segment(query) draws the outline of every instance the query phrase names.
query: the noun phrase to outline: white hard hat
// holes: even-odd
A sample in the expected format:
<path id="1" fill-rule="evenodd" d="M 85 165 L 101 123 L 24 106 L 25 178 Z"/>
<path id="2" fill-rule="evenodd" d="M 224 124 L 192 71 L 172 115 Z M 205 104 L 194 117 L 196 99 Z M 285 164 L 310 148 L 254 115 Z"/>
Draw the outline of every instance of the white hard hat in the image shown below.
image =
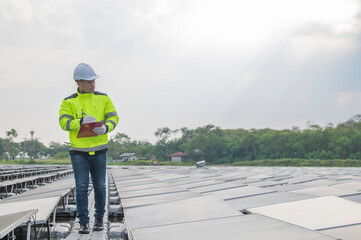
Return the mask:
<path id="1" fill-rule="evenodd" d="M 74 70 L 73 80 L 86 80 L 90 81 L 99 78 L 99 75 L 97 75 L 91 66 L 85 63 L 79 63 Z"/>

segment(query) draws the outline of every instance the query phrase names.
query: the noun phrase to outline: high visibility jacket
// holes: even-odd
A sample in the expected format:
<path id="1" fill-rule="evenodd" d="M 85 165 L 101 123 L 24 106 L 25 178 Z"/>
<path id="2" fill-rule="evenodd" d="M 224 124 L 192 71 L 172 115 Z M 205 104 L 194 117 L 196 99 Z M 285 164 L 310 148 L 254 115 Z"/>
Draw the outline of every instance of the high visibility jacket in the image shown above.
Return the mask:
<path id="1" fill-rule="evenodd" d="M 119 120 L 116 110 L 111 100 L 108 95 L 96 91 L 93 93 L 80 93 L 77 89 L 77 92 L 66 98 L 62 101 L 59 112 L 59 124 L 63 130 L 69 131 L 69 137 L 71 146 L 70 150 L 93 153 L 96 151 L 107 149 L 108 143 L 108 138 L 107 133 L 113 131 Z M 76 138 L 80 127 L 81 120 L 84 115 L 83 113 L 95 117 L 97 121 L 103 121 L 107 128 L 107 132 L 103 135 L 93 136 L 95 137 Z"/>

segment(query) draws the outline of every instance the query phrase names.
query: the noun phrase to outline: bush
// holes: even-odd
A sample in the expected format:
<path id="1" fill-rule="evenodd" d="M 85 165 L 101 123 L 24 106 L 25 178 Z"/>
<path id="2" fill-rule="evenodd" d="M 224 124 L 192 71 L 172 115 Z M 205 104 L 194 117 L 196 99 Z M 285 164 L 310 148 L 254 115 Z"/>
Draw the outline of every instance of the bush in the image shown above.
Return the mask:
<path id="1" fill-rule="evenodd" d="M 52 159 L 66 159 L 70 157 L 69 154 L 69 152 L 59 152 L 53 156 Z"/>

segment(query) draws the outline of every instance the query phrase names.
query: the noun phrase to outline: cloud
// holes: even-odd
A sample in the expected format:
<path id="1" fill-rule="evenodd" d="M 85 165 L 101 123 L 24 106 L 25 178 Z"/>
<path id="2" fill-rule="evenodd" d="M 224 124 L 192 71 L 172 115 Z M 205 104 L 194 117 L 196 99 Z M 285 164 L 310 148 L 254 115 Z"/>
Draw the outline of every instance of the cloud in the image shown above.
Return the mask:
<path id="1" fill-rule="evenodd" d="M 63 98 L 74 92 L 76 87 L 72 79 L 73 68 L 80 62 L 88 62 L 101 77 L 97 81 L 97 90 L 109 93 L 120 115 L 120 123 L 115 132 L 123 132 L 136 139 L 153 141 L 155 129 L 167 126 L 173 129 L 183 127 L 194 128 L 211 123 L 224 128 L 289 128 L 295 125 L 303 127 L 307 121 L 324 122 L 344 121 L 359 111 L 358 99 L 360 68 L 360 25 L 359 2 L 349 1 L 272 1 L 207 1 L 203 0 L 173 1 L 162 0 L 124 1 L 107 0 L 103 1 L 39 0 L 30 2 L 23 0 L 3 0 L 0 4 L 0 52 L 0 80 L 2 84 L 0 91 L 0 101 L 4 103 L 2 113 L 10 120 L 3 120 L 0 133 L 15 128 L 20 134 L 20 139 L 30 137 L 29 130 L 35 130 L 35 136 L 46 142 L 53 140 L 61 142 L 67 141 L 67 134 L 58 127 L 58 108 Z"/>

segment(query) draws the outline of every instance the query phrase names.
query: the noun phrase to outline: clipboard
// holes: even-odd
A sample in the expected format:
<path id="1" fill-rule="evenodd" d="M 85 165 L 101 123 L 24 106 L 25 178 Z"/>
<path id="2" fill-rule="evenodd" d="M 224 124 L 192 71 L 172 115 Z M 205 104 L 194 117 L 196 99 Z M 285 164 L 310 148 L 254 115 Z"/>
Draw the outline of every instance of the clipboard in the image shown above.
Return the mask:
<path id="1" fill-rule="evenodd" d="M 97 122 L 85 123 L 82 124 L 77 135 L 77 138 L 92 137 L 97 136 L 99 135 L 92 130 L 96 127 L 101 127 L 103 124 L 102 120 L 101 122 Z"/>

